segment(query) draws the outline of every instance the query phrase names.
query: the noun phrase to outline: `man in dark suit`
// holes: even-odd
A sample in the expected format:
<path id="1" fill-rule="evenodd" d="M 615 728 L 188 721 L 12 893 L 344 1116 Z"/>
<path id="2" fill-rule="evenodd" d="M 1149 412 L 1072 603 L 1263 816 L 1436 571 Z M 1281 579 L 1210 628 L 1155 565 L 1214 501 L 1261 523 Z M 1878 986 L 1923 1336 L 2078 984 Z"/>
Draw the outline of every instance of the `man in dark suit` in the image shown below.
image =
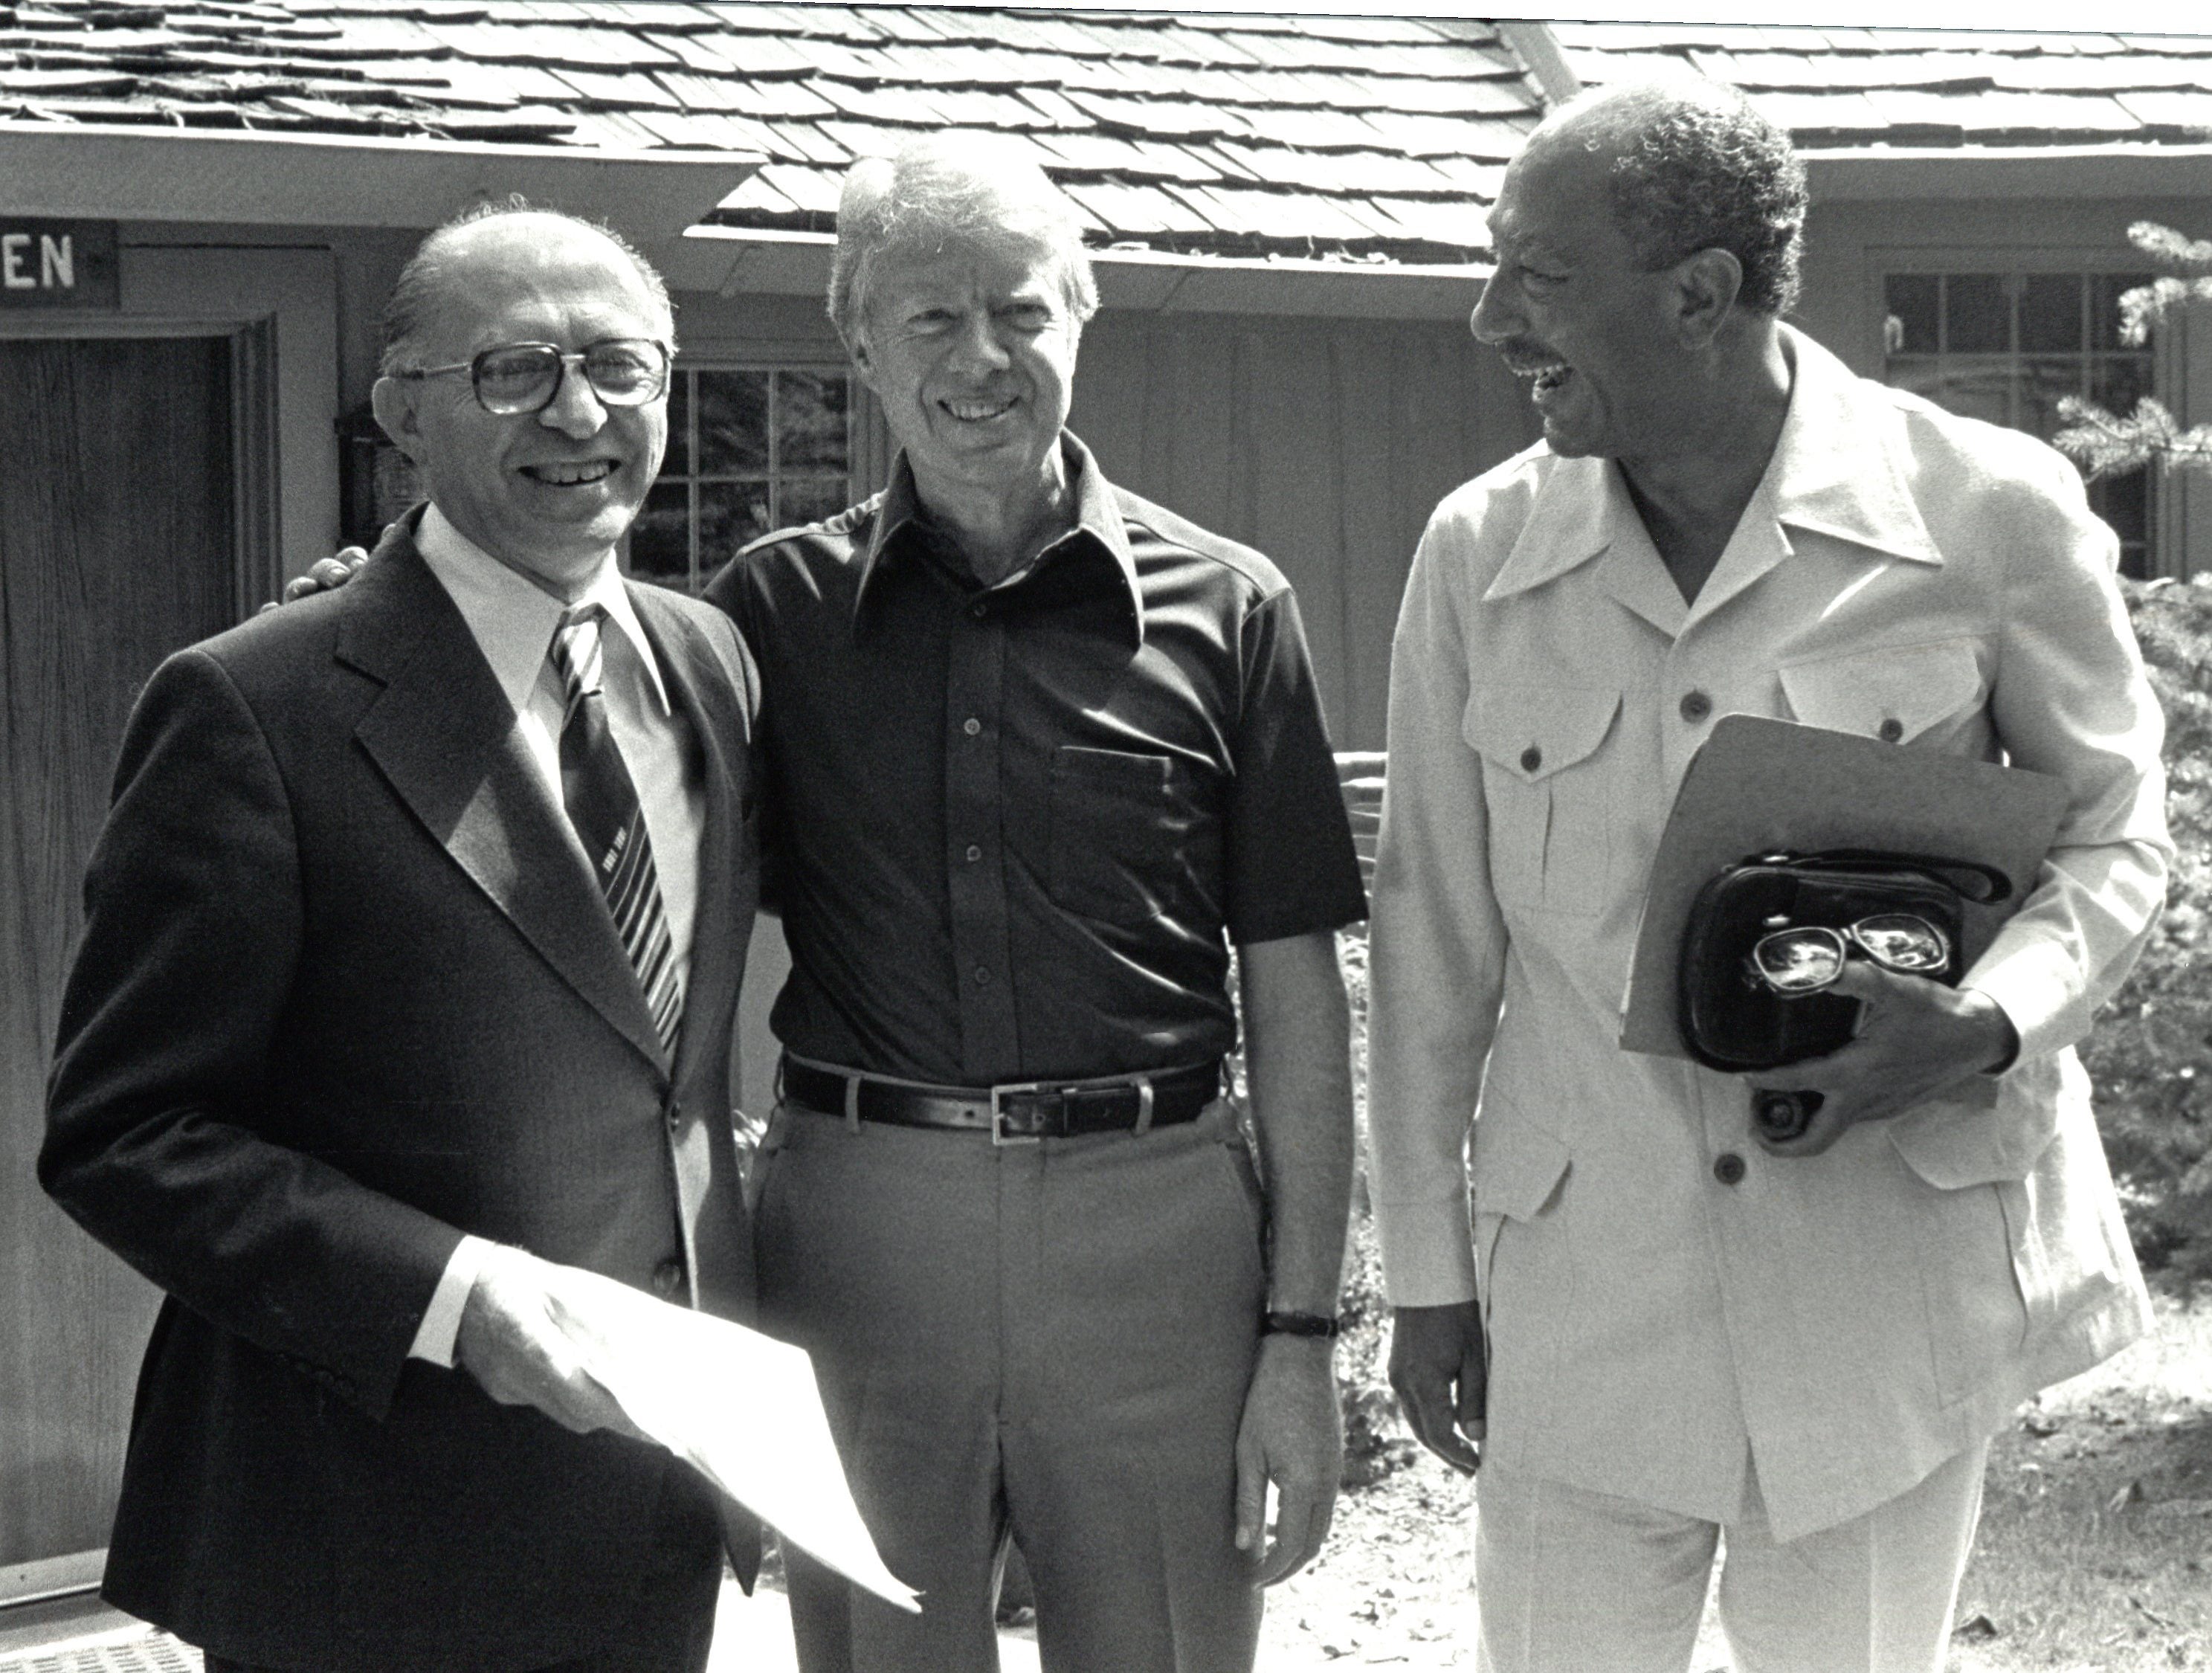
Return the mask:
<path id="1" fill-rule="evenodd" d="M 208 1665 L 418 1673 L 676 1673 L 704 1666 L 722 1566 L 718 1507 L 702 1480 L 631 1435 L 568 1343 L 593 1305 L 578 1268 L 731 1316 L 750 1307 L 750 1244 L 727 1116 L 730 1030 L 756 885 L 746 758 L 757 685 L 748 656 L 719 611 L 620 580 L 612 553 L 655 475 L 664 447 L 672 315 L 659 277 L 617 239 L 569 218 L 501 206 L 432 234 L 394 290 L 374 410 L 429 490 L 346 589 L 270 614 L 169 658 L 148 684 L 125 735 L 110 818 L 87 875 L 87 930 L 63 1007 L 41 1179 L 72 1216 L 169 1293 L 146 1353 L 105 1595 L 206 1649 Z"/>

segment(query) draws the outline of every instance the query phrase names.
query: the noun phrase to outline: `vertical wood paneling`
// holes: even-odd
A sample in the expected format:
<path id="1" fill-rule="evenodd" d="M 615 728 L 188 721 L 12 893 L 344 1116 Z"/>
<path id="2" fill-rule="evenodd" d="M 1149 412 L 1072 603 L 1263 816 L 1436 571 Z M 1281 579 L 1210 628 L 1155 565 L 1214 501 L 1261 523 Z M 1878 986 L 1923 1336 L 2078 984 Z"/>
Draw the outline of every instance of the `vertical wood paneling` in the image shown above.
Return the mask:
<path id="1" fill-rule="evenodd" d="M 155 1299 L 153 1290 L 71 1226 L 37 1189 L 33 1165 L 43 1129 L 44 1079 L 66 964 L 81 925 L 80 877 L 103 816 L 121 726 L 138 689 L 162 654 L 227 624 L 234 581 L 229 344 L 203 339 L 0 342 L 0 449 L 11 465 L 0 478 L 0 1566 L 104 1545 L 119 1469 L 137 1362 Z"/>
<path id="2" fill-rule="evenodd" d="M 1297 587 L 1339 749 L 1379 749 L 1383 745 L 1390 637 L 1411 553 L 1434 504 L 1457 484 L 1524 446 L 1534 433 L 1524 396 L 1458 320 L 1370 321 L 1109 313 L 1094 321 L 1085 339 L 1072 423 L 1115 480 L 1207 527 L 1267 552 Z"/>

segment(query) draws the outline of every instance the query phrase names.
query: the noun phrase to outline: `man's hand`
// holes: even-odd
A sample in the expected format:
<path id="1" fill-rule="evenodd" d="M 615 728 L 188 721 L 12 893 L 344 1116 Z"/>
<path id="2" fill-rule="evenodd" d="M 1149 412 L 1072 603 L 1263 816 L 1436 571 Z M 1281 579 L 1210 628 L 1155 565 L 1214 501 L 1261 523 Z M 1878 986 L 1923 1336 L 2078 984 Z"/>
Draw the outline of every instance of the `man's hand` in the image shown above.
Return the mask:
<path id="1" fill-rule="evenodd" d="M 1850 1127 L 1861 1122 L 1887 1119 L 2008 1060 L 2018 1049 L 2018 1038 L 2000 1006 L 1983 993 L 1952 989 L 1926 978 L 1890 972 L 1869 960 L 1851 958 L 1830 991 L 1863 1001 L 1856 1037 L 1827 1056 L 1748 1079 L 1760 1086 L 1820 1092 L 1825 1100 L 1802 1135 L 1777 1141 L 1754 1132 L 1764 1149 L 1778 1157 L 1817 1155 L 1834 1144 Z"/>
<path id="2" fill-rule="evenodd" d="M 291 603 L 321 592 L 342 587 L 367 561 L 369 554 L 358 545 L 343 548 L 332 557 L 317 561 L 306 575 L 290 580 L 283 589 L 281 603 Z M 278 609 L 280 601 L 267 601 L 258 607 L 257 615 Z"/>
<path id="3" fill-rule="evenodd" d="M 1480 1445 L 1486 1435 L 1486 1354 L 1478 1304 L 1472 1301 L 1434 1306 L 1395 1307 L 1388 1378 L 1415 1434 L 1424 1445 L 1461 1472 L 1473 1475 L 1480 1466 Z"/>
<path id="4" fill-rule="evenodd" d="M 1258 1584 L 1269 1586 L 1297 1572 L 1318 1552 L 1328 1530 L 1341 1474 L 1344 1444 L 1341 1414 L 1328 1340 L 1273 1335 L 1262 1338 L 1257 1366 L 1246 1399 L 1237 1445 L 1236 1546 L 1259 1559 Z M 1267 1488 L 1272 1481 L 1278 1496 L 1272 1537 L 1261 1556 Z"/>
<path id="5" fill-rule="evenodd" d="M 574 1433 L 609 1427 L 636 1437 L 639 1433 L 606 1390 L 589 1374 L 583 1346 L 595 1335 L 589 1323 L 596 1304 L 590 1286 L 567 1283 L 563 1276 L 574 1269 L 538 1259 L 519 1249 L 498 1245 L 487 1251 L 466 1299 L 455 1338 L 455 1365 L 472 1375 L 491 1397 L 503 1404 L 531 1406 Z"/>

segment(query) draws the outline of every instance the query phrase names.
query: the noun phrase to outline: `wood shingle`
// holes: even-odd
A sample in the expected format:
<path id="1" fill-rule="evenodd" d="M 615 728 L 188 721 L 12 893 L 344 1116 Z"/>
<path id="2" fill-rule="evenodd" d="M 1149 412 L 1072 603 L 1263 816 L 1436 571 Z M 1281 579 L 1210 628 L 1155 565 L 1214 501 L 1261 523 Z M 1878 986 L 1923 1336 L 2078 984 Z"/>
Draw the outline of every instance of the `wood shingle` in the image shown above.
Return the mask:
<path id="1" fill-rule="evenodd" d="M 963 126 L 1018 137 L 1068 189 L 1100 240 L 1192 255 L 1275 255 L 1427 263 L 1477 260 L 1504 166 L 1546 106 L 1511 32 L 1480 19 L 781 3 L 748 0 L 155 0 L 119 9 L 108 0 L 0 1 L 0 101 L 46 122 L 179 124 L 623 149 L 745 149 L 768 162 L 711 217 L 732 227 L 830 228 L 843 167 L 932 128 Z M 1550 27 L 1569 67 L 1587 83 L 1687 67 L 1741 86 L 1808 149 L 2203 143 L 2212 128 L 2212 38 L 1563 21 Z"/>

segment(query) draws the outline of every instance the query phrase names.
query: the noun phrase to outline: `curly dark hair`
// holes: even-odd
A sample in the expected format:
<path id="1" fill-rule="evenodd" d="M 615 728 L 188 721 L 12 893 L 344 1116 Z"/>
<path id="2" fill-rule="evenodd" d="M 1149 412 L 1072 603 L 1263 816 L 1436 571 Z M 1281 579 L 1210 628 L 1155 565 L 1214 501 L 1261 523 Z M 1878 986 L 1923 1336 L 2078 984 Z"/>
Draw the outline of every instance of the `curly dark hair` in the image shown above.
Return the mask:
<path id="1" fill-rule="evenodd" d="M 1666 268 L 1703 249 L 1719 248 L 1735 255 L 1743 272 L 1737 303 L 1748 311 L 1778 318 L 1796 305 L 1808 192 L 1804 168 L 1787 134 L 1765 119 L 1735 89 L 1711 82 L 1692 89 L 1680 82 L 1632 101 L 1640 108 L 1610 173 L 1608 201 L 1615 221 L 1650 271 Z"/>

